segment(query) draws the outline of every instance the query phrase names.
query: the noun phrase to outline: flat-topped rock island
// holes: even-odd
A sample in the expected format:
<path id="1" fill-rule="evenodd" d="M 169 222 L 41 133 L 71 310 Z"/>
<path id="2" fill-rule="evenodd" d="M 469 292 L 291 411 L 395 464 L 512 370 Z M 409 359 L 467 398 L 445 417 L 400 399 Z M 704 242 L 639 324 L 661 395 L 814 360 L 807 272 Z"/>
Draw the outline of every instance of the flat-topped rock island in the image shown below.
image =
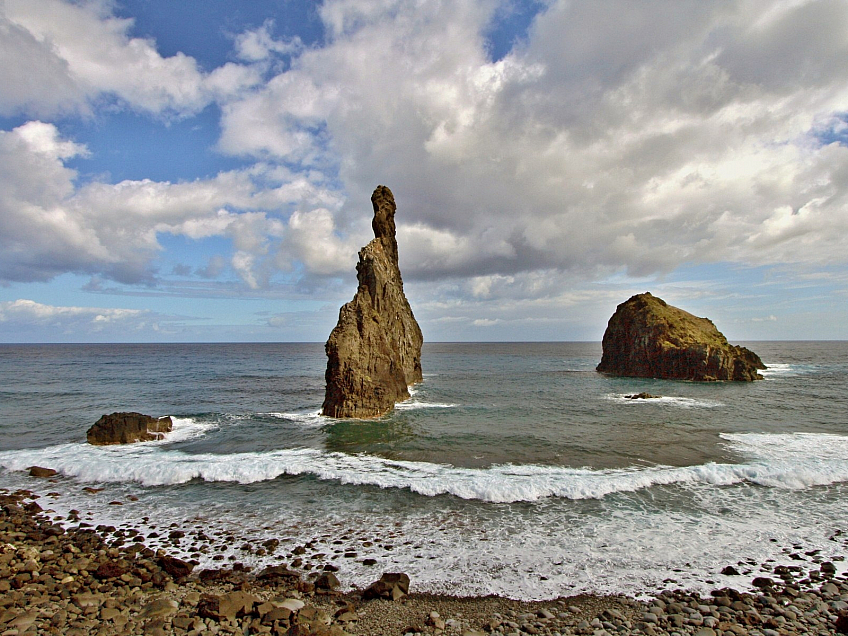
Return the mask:
<path id="1" fill-rule="evenodd" d="M 763 378 L 757 371 L 766 368 L 758 355 L 744 347 L 732 345 L 709 319 L 699 317 L 671 305 L 648 292 L 636 295 L 619 305 L 610 319 L 602 341 L 603 353 L 597 371 L 611 375 L 620 376 L 703 381 L 753 381 Z"/>

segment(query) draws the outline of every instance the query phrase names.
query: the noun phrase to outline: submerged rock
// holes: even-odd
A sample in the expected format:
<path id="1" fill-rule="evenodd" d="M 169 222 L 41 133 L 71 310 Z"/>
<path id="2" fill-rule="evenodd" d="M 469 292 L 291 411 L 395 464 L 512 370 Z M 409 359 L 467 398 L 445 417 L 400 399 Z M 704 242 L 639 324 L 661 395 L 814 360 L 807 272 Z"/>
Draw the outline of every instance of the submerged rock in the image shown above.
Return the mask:
<path id="1" fill-rule="evenodd" d="M 632 297 L 620 305 L 609 321 L 603 340 L 603 355 L 597 371 L 620 376 L 707 381 L 725 380 L 748 381 L 763 379 L 757 370 L 766 368 L 758 356 L 744 347 L 731 345 L 710 320 L 698 317 L 670 305 L 649 293 L 644 293 Z"/>
<path id="2" fill-rule="evenodd" d="M 386 186 L 378 186 L 371 197 L 374 213 L 372 222 L 375 238 L 360 250 L 357 268 L 358 288 L 354 298 L 340 309 L 338 324 L 333 330 L 325 346 L 328 362 L 325 376 L 326 389 L 322 412 L 326 416 L 342 418 L 370 418 L 380 416 L 391 410 L 395 403 L 409 398 L 408 387 L 422 380 L 421 359 L 422 334 L 403 291 L 403 284 L 399 268 L 394 218 L 396 207 L 392 192 Z"/>
<path id="3" fill-rule="evenodd" d="M 163 433 L 172 431 L 172 421 L 169 416 L 158 418 L 133 412 L 118 412 L 103 416 L 87 431 L 87 440 L 90 444 L 97 445 L 127 444 L 142 441 L 149 441 L 161 438 Z"/>

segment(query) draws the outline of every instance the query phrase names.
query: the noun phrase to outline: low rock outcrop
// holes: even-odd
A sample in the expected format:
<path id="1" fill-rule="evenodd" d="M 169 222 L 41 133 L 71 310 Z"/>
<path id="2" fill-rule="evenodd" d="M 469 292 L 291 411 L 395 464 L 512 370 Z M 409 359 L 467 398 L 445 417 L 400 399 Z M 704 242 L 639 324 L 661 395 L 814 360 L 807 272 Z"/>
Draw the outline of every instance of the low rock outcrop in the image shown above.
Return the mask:
<path id="1" fill-rule="evenodd" d="M 325 346 L 328 362 L 325 376 L 326 389 L 322 415 L 340 418 L 370 418 L 382 415 L 391 410 L 395 403 L 409 398 L 408 387 L 422 380 L 421 360 L 422 334 L 403 291 L 403 284 L 399 268 L 394 216 L 397 208 L 391 191 L 386 186 L 378 186 L 371 197 L 374 213 L 372 222 L 375 238 L 360 250 L 357 268 L 358 288 L 354 298 L 340 309 L 338 324 L 333 330 Z"/>
<path id="2" fill-rule="evenodd" d="M 87 431 L 87 440 L 90 444 L 99 445 L 127 444 L 142 441 L 149 441 L 161 438 L 163 433 L 172 431 L 172 420 L 169 416 L 158 418 L 133 412 L 118 412 L 103 416 Z"/>
<path id="3" fill-rule="evenodd" d="M 731 345 L 710 320 L 698 317 L 670 305 L 649 293 L 635 295 L 620 305 L 609 321 L 603 340 L 603 355 L 597 371 L 611 375 L 701 381 L 731 380 L 736 381 L 751 381 L 763 378 L 757 371 L 766 367 L 755 353 L 743 347 Z"/>

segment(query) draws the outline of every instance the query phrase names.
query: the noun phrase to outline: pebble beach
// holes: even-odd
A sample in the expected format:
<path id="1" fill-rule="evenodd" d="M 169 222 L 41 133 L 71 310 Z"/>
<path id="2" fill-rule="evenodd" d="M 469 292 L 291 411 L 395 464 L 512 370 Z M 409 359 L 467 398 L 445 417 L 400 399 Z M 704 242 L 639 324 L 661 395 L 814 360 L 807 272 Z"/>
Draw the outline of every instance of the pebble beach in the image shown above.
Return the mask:
<path id="1" fill-rule="evenodd" d="M 33 491 L 0 491 L 0 636 L 47 634 L 151 634 L 229 635 L 272 634 L 331 636 L 442 635 L 446 636 L 605 635 L 787 636 L 797 634 L 848 634 L 848 580 L 838 557 L 830 561 L 827 554 L 795 554 L 795 546 L 786 547 L 789 561 L 797 560 L 798 565 L 759 564 L 759 573 L 746 589 L 717 589 L 704 596 L 677 589 L 642 598 L 583 595 L 531 603 L 498 597 L 467 598 L 416 594 L 414 580 L 400 589 L 397 585 L 369 594 L 369 590 L 345 589 L 331 570 L 305 572 L 278 565 L 257 572 L 237 562 L 220 569 L 195 569 L 192 563 L 145 546 L 141 534 L 81 523 L 75 513 L 59 520 Z M 844 547 L 847 537 L 837 532 L 831 539 Z M 194 527 L 171 532 L 199 532 Z"/>

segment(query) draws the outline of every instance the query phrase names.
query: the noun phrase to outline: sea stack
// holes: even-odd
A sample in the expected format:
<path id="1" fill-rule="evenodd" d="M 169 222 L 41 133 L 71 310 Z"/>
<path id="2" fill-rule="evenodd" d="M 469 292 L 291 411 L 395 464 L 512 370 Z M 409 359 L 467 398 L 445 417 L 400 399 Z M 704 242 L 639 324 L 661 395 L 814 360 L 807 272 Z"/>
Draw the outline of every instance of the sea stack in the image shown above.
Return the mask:
<path id="1" fill-rule="evenodd" d="M 378 186 L 371 197 L 374 213 L 372 224 L 375 238 L 360 250 L 357 268 L 358 288 L 353 300 L 341 307 L 337 326 L 333 330 L 325 346 L 328 362 L 325 375 L 326 389 L 322 415 L 339 418 L 375 418 L 390 411 L 395 403 L 409 398 L 408 387 L 422 380 L 421 353 L 423 337 L 403 290 L 403 284 L 399 268 L 394 216 L 396 209 L 394 198 L 388 187 Z"/>
<path id="2" fill-rule="evenodd" d="M 702 381 L 752 381 L 763 378 L 757 371 L 766 367 L 758 356 L 746 348 L 729 344 L 724 336 L 709 319 L 697 317 L 671 305 L 649 293 L 637 294 L 618 306 L 608 325 L 603 338 L 603 355 L 597 371 L 612 375 L 621 376 Z"/>

